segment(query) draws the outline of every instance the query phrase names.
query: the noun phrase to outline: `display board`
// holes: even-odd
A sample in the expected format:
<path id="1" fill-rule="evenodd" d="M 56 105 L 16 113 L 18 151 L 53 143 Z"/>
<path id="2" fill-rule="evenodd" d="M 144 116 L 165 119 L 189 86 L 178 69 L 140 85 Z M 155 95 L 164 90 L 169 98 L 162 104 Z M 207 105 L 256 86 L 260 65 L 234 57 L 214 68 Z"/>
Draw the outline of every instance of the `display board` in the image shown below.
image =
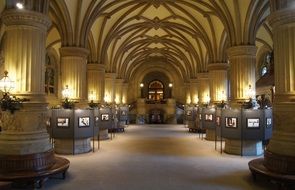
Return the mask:
<path id="1" fill-rule="evenodd" d="M 217 131 L 217 135 L 226 138 L 230 139 L 247 140 L 267 140 L 271 138 L 272 134 L 272 128 L 273 124 L 272 119 L 272 109 L 221 109 L 221 131 Z M 218 110 L 217 118 L 219 114 L 220 115 Z"/>
<path id="2" fill-rule="evenodd" d="M 50 126 L 51 132 L 51 136 L 52 138 L 63 139 L 70 139 L 75 138 L 73 139 L 88 138 L 93 137 L 93 136 L 98 134 L 99 130 L 97 125 L 96 127 L 95 124 L 94 111 L 91 109 L 78 109 L 74 110 L 72 109 L 52 109 L 51 112 Z"/>
<path id="3" fill-rule="evenodd" d="M 215 129 L 216 125 L 216 109 L 214 108 L 203 108 L 201 114 L 202 127 L 205 129 Z"/>
<path id="4" fill-rule="evenodd" d="M 110 129 L 114 126 L 112 125 L 113 123 L 113 116 L 112 109 L 109 107 L 99 108 L 99 113 L 98 118 L 99 116 L 99 121 L 98 121 L 100 129 Z"/>

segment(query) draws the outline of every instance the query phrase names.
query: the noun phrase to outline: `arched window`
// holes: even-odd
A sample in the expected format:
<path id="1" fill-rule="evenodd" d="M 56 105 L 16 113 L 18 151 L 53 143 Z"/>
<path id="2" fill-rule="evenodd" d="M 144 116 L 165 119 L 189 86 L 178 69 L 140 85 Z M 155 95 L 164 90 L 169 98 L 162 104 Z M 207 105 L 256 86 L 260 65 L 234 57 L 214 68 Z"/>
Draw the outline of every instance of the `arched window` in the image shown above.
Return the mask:
<path id="1" fill-rule="evenodd" d="M 46 55 L 46 59 L 45 68 L 46 66 L 45 75 L 45 92 L 47 95 L 54 94 L 55 94 L 55 73 L 55 64 L 54 59 L 47 54 Z"/>
<path id="2" fill-rule="evenodd" d="M 161 81 L 155 80 L 157 81 L 153 81 L 149 84 L 148 95 L 149 99 L 152 100 L 158 101 L 163 99 L 163 96 L 164 86 Z"/>

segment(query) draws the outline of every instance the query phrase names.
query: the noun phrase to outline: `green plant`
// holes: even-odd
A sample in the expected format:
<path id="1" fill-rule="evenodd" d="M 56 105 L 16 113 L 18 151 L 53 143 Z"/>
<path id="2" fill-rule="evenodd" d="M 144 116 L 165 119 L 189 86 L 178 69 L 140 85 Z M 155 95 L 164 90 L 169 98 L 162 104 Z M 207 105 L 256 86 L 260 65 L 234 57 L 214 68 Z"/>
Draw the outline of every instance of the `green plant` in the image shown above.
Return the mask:
<path id="1" fill-rule="evenodd" d="M 8 110 L 13 114 L 16 110 L 20 110 L 20 109 L 22 106 L 22 102 L 26 101 L 30 101 L 27 99 L 22 99 L 18 98 L 15 96 L 9 96 L 8 94 L 4 94 L 2 99 L 0 101 L 1 109 L 2 111 L 6 111 Z"/>

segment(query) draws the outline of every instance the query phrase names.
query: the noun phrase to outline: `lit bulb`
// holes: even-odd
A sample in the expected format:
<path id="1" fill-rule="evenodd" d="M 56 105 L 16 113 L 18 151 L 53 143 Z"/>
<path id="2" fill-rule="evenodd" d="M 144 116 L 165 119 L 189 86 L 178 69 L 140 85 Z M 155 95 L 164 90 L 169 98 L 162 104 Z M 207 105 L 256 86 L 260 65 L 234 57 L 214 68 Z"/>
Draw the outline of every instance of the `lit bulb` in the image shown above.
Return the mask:
<path id="1" fill-rule="evenodd" d="M 16 7 L 19 9 L 23 9 L 24 7 L 24 5 L 22 3 L 18 2 L 17 4 L 16 2 Z"/>

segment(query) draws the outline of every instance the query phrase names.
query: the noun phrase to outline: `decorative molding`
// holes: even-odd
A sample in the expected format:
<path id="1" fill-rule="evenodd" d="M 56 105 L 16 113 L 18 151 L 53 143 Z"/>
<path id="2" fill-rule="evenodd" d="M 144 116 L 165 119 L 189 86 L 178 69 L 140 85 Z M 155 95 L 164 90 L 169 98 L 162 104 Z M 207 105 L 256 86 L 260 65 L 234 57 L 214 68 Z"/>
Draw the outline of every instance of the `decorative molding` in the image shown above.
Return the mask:
<path id="1" fill-rule="evenodd" d="M 70 56 L 77 57 L 82 57 L 86 59 L 89 54 L 89 50 L 85 48 L 77 47 L 61 47 L 60 50 L 61 56 L 64 57 Z"/>
<path id="2" fill-rule="evenodd" d="M 207 68 L 209 71 L 216 70 L 228 70 L 229 68 L 229 64 L 227 63 L 211 63 L 209 64 L 208 64 Z"/>
<path id="3" fill-rule="evenodd" d="M 295 22 L 295 9 L 293 8 L 291 9 L 285 9 L 273 12 L 269 15 L 268 20 L 270 25 L 275 29 L 283 25 L 290 24 L 294 24 Z"/>
<path id="4" fill-rule="evenodd" d="M 271 171 L 283 174 L 289 174 L 294 175 L 295 173 L 295 157 L 283 155 L 276 154 L 266 150 L 264 156 L 264 166 Z"/>
<path id="5" fill-rule="evenodd" d="M 14 9 L 9 9 L 11 10 L 5 10 L 2 15 L 2 19 L 5 25 L 7 26 L 20 25 L 24 25 L 37 27 L 46 30 L 50 27 L 51 23 L 49 17 L 44 14 L 32 11 L 24 10 L 19 11 Z"/>
<path id="6" fill-rule="evenodd" d="M 243 46 L 234 46 L 227 49 L 227 53 L 229 57 L 246 56 L 256 57 L 257 47 L 253 45 L 245 45 Z"/>

